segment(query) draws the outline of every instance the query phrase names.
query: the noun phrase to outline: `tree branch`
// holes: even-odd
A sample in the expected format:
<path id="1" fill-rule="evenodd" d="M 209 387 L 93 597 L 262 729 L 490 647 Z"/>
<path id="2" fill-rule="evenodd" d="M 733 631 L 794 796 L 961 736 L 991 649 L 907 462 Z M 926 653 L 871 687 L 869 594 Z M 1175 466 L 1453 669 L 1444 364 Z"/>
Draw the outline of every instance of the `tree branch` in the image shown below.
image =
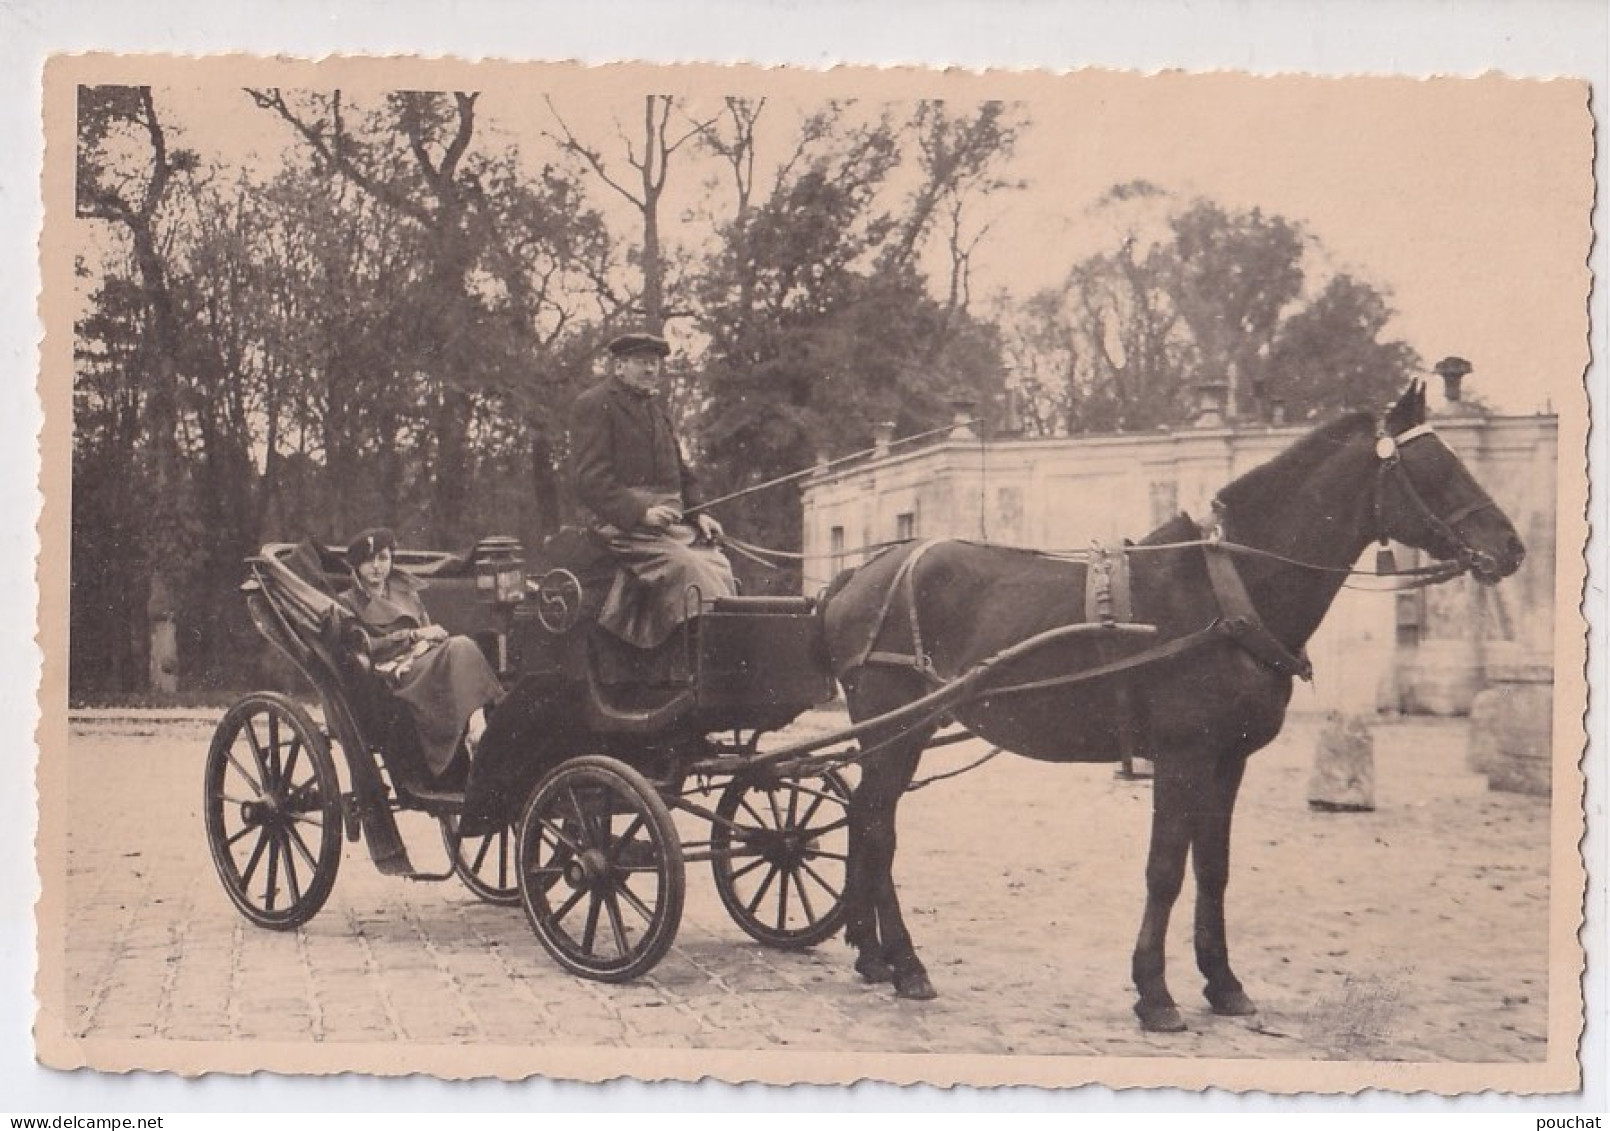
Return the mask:
<path id="1" fill-rule="evenodd" d="M 383 183 L 375 180 L 356 166 L 339 142 L 341 127 L 338 104 L 334 112 L 335 144 L 327 142 L 320 131 L 307 123 L 290 108 L 279 89 L 272 87 L 267 92 L 246 87 L 246 92 L 260 108 L 273 111 L 286 122 L 334 169 L 371 196 L 425 226 L 431 227 L 434 219 L 430 212 L 417 204 L 406 195 Z"/>

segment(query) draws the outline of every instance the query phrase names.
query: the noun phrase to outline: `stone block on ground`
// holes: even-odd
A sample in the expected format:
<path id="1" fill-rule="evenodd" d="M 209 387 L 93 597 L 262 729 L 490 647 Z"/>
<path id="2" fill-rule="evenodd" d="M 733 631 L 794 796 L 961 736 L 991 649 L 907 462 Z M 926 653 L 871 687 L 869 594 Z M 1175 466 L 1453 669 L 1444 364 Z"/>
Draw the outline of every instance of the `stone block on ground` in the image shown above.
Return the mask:
<path id="1" fill-rule="evenodd" d="M 1372 811 L 1375 807 L 1374 738 L 1367 722 L 1360 715 L 1332 712 L 1327 715 L 1317 737 L 1313 767 L 1307 794 L 1309 807 L 1323 811 Z"/>
<path id="2" fill-rule="evenodd" d="M 1470 743 L 1466 762 L 1472 771 L 1486 775 L 1492 790 L 1547 796 L 1551 789 L 1553 688 L 1552 671 L 1545 665 L 1514 665 L 1490 671 L 1488 688 L 1477 695 L 1471 709 Z"/>

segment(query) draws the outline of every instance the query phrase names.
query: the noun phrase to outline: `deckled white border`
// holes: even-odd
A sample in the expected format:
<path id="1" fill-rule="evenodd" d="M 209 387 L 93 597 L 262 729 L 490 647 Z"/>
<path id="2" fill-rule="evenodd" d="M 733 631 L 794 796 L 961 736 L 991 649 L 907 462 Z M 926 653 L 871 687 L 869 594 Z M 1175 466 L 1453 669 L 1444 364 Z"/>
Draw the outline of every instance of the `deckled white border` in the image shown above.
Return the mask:
<path id="1" fill-rule="evenodd" d="M 1603 0 L 1393 0 L 1124 0 L 883 0 L 875 5 L 838 0 L 456 0 L 257 0 L 0 0 L 0 342 L 6 394 L 0 419 L 0 755 L 19 764 L 31 746 L 39 659 L 34 646 L 35 402 L 40 73 L 45 55 L 58 51 L 247 52 L 307 56 L 338 52 L 547 59 L 748 62 L 824 67 L 837 62 L 1063 69 L 1093 64 L 1143 70 L 1168 68 L 1341 73 L 1577 75 L 1595 83 L 1595 116 L 1605 120 L 1610 12 Z M 1607 1105 L 1606 861 L 1606 713 L 1596 701 L 1590 728 L 1589 784 L 1588 1031 L 1581 1051 L 1588 1081 L 1582 1097 L 1433 1099 L 1380 1096 L 1271 1101 L 1211 1094 L 1007 1091 L 956 1093 L 865 1084 L 852 1090 L 622 1084 L 603 1089 L 543 1083 L 450 1085 L 434 1081 L 125 1078 L 46 1072 L 31 1061 L 34 797 L 26 790 L 0 791 L 0 1107 L 15 1111 L 445 1110 L 1010 1111 L 1094 1112 L 1280 1110 L 1380 1112 L 1603 1112 Z M 1606 539 L 1600 529 L 1591 544 L 1589 677 L 1595 700 L 1604 693 Z M 1606 252 L 1602 237 L 1594 250 L 1592 395 L 1596 422 L 1606 420 Z M 1600 426 L 1589 441 L 1594 463 L 1592 513 L 1605 522 L 1606 428 Z M 1600 186 L 1608 182 L 1603 131 L 1596 166 Z M 1602 187 L 1594 227 L 1607 230 Z"/>

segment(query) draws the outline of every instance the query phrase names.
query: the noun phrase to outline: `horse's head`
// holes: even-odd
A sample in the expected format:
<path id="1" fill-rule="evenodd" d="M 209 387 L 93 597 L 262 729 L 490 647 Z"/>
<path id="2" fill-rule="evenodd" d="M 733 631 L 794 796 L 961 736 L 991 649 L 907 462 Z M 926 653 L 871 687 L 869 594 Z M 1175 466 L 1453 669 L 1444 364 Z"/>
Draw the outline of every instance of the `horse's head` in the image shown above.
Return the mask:
<path id="1" fill-rule="evenodd" d="M 1441 560 L 1458 562 L 1486 585 L 1515 573 L 1526 552 L 1511 522 L 1426 421 L 1425 385 L 1413 383 L 1389 412 L 1376 439 L 1377 477 L 1375 500 L 1376 536 L 1390 538 L 1427 551 Z"/>

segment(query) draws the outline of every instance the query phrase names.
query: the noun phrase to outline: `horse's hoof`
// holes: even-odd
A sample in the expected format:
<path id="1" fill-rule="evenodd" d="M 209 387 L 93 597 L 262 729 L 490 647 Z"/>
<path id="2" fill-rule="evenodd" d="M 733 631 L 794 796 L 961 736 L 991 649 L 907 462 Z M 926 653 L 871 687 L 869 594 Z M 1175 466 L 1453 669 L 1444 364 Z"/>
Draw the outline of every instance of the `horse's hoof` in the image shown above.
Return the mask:
<path id="1" fill-rule="evenodd" d="M 895 977 L 895 988 L 897 997 L 909 1000 L 932 1000 L 938 997 L 937 991 L 926 974 L 919 971 L 913 974 Z"/>
<path id="2" fill-rule="evenodd" d="M 1172 1003 L 1160 1004 L 1151 1004 L 1144 1002 L 1139 1002 L 1133 1007 L 1144 1031 L 1170 1033 L 1185 1031 L 1186 1026 L 1182 1016 L 1177 1007 Z"/>
<path id="3" fill-rule="evenodd" d="M 864 981 L 875 984 L 886 983 L 893 980 L 893 971 L 891 966 L 885 961 L 880 958 L 869 956 L 862 956 L 855 961 L 854 968 Z"/>
<path id="4" fill-rule="evenodd" d="M 1206 995 L 1213 1013 L 1220 1016 L 1248 1016 L 1258 1013 L 1257 1006 L 1242 989 L 1238 988 L 1233 990 L 1216 994 L 1210 993 Z"/>

